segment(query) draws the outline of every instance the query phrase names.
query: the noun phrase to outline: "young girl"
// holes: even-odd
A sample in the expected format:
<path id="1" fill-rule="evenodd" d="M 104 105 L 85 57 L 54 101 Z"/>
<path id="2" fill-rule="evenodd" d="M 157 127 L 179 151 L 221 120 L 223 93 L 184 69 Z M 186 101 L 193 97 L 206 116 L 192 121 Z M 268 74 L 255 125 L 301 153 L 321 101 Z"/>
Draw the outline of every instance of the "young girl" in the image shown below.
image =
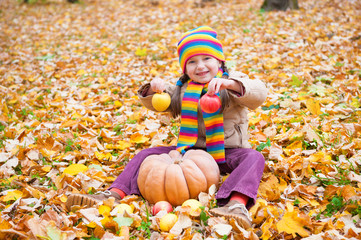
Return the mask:
<path id="1" fill-rule="evenodd" d="M 250 80 L 247 75 L 241 73 L 229 74 L 225 62 L 222 46 L 217 38 L 217 33 L 210 27 L 202 26 L 185 33 L 178 44 L 178 49 L 179 60 L 183 73 L 177 82 L 175 86 L 166 86 L 162 80 L 157 78 L 142 86 L 138 92 L 139 97 L 146 108 L 156 111 L 152 105 L 152 96 L 157 92 L 166 92 L 171 95 L 171 104 L 167 110 L 171 113 L 173 117 L 181 116 L 181 126 L 177 146 L 149 148 L 141 151 L 129 162 L 124 170 L 110 187 L 109 190 L 95 195 L 75 194 L 70 194 L 66 205 L 69 210 L 72 205 L 91 206 L 109 197 L 113 197 L 118 200 L 129 194 L 140 194 L 137 184 L 137 179 L 141 163 L 148 155 L 167 153 L 175 149 L 183 153 L 189 149 L 203 149 L 209 152 L 217 162 L 222 174 L 231 173 L 218 190 L 216 198 L 220 207 L 209 210 L 213 215 L 236 219 L 239 225 L 247 229 L 252 225 L 247 210 L 254 205 L 265 162 L 262 154 L 250 148 L 247 132 L 248 126 L 247 108 L 254 109 L 261 105 L 266 100 L 267 90 L 264 84 L 258 80 Z M 203 112 L 198 101 L 206 92 L 211 96 L 215 94 L 221 98 L 222 106 L 214 113 Z M 215 120 L 216 124 L 211 124 L 206 127 L 203 118 Z M 213 136 L 210 131 L 215 131 L 217 136 L 216 142 Z"/>

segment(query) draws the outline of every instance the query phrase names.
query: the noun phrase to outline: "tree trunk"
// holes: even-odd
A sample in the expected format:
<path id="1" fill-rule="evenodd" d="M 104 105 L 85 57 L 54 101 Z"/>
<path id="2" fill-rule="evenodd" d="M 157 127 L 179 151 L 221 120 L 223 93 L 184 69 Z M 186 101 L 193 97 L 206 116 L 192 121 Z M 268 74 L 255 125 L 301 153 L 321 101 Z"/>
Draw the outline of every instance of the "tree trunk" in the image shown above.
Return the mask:
<path id="1" fill-rule="evenodd" d="M 299 9 L 298 2 L 298 0 L 264 0 L 263 5 L 262 3 L 261 9 L 264 9 L 265 11 L 280 10 L 285 11 L 288 9 Z"/>

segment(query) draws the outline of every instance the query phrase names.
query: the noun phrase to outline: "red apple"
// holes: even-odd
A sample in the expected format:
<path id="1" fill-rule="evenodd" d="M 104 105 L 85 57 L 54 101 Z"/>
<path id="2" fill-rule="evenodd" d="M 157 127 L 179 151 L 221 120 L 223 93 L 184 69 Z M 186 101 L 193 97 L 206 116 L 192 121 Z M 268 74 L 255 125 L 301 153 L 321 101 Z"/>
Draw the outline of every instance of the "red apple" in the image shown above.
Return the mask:
<path id="1" fill-rule="evenodd" d="M 221 106 L 221 102 L 220 98 L 216 95 L 211 96 L 207 94 L 206 94 L 202 96 L 200 100 L 200 104 L 203 111 L 207 113 L 213 113 L 217 111 L 220 107 Z"/>
<path id="2" fill-rule="evenodd" d="M 166 211 L 168 213 L 172 211 L 173 211 L 173 207 L 172 206 L 169 202 L 165 201 L 160 201 L 158 202 L 153 206 L 152 211 L 153 216 L 154 216 L 160 211 Z"/>

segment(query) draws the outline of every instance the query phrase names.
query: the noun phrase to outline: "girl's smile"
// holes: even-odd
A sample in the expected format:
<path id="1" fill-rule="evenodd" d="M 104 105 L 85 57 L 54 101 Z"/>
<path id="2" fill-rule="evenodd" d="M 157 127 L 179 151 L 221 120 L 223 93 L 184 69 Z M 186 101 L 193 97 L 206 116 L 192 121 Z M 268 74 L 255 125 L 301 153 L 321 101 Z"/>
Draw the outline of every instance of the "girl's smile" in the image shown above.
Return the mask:
<path id="1" fill-rule="evenodd" d="M 203 72 L 197 73 L 197 75 L 202 76 L 207 75 L 205 74 L 209 73 L 209 71 L 205 71 Z"/>
<path id="2" fill-rule="evenodd" d="M 219 67 L 221 66 L 221 62 L 217 59 L 211 56 L 207 55 L 196 55 L 189 59 L 186 64 L 186 68 L 185 73 L 194 81 L 200 83 L 207 83 L 210 81 L 217 75 Z"/>

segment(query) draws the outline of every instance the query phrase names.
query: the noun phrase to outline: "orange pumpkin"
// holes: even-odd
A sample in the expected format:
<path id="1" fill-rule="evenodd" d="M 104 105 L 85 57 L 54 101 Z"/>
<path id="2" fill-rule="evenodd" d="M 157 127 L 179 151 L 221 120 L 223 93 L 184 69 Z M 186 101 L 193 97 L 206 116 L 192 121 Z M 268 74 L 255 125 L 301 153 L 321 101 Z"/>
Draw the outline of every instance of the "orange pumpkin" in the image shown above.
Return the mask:
<path id="1" fill-rule="evenodd" d="M 207 192 L 210 186 L 214 184 L 218 186 L 220 175 L 218 166 L 213 157 L 208 153 L 202 150 L 189 150 L 182 156 L 177 150 L 173 150 L 168 153 L 170 154 L 152 155 L 148 156 L 141 164 L 137 181 L 139 189 L 143 197 L 152 204 L 153 204 L 159 201 L 167 201 L 174 206 L 180 205 L 186 200 L 192 198 L 196 198 L 200 192 Z"/>

